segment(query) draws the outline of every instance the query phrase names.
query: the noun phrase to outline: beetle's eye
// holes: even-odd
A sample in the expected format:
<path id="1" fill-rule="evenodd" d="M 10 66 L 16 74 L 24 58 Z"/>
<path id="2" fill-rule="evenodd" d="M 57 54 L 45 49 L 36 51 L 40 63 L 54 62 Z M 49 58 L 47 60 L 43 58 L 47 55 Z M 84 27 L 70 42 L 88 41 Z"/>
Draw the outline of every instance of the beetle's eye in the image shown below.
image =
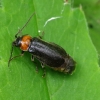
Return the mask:
<path id="1" fill-rule="evenodd" d="M 21 43 L 21 37 L 18 37 L 13 43 L 14 46 L 19 47 L 20 47 Z"/>

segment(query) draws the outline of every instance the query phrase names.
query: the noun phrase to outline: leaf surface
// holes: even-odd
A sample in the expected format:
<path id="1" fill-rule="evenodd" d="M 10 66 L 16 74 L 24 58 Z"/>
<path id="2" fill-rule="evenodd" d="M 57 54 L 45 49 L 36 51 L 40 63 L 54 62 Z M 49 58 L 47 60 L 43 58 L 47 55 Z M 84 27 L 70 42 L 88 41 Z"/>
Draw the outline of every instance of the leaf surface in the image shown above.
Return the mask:
<path id="1" fill-rule="evenodd" d="M 0 15 L 1 22 L 0 23 L 0 28 L 1 32 L 0 37 L 1 42 L 0 55 L 0 81 L 1 79 L 0 86 L 0 100 L 55 100 L 61 100 L 65 99 L 74 100 L 95 100 L 93 99 L 99 100 L 100 98 L 99 96 L 100 92 L 99 84 L 100 82 L 99 78 L 100 74 L 100 70 L 98 64 L 98 60 L 97 53 L 93 45 L 89 35 L 88 32 L 87 23 L 83 12 L 82 9 L 78 8 L 71 8 L 70 4 L 67 4 L 60 0 L 49 0 L 51 1 L 44 0 L 24 1 L 19 0 L 7 1 L 7 0 L 1 2 Z M 47 68 L 47 73 L 45 78 L 42 78 L 42 76 L 43 72 L 40 64 L 38 67 L 38 73 L 36 73 L 36 68 L 35 64 L 31 61 L 31 55 L 27 51 L 23 57 L 17 58 L 11 61 L 9 69 L 7 65 L 10 54 L 11 44 L 11 43 L 14 39 L 14 35 L 17 33 L 18 29 L 22 27 L 33 12 L 35 12 L 34 16 L 27 26 L 22 32 L 22 34 L 30 34 L 32 37 L 37 36 L 42 34 L 37 32 L 40 31 L 44 31 L 44 35 L 43 39 L 48 42 L 53 42 L 63 47 L 66 51 L 76 62 L 77 63 L 75 72 L 71 75 L 66 75 L 62 73 L 54 71 L 51 69 Z M 20 54 L 20 50 L 18 48 L 14 48 L 14 52 L 12 56 Z"/>

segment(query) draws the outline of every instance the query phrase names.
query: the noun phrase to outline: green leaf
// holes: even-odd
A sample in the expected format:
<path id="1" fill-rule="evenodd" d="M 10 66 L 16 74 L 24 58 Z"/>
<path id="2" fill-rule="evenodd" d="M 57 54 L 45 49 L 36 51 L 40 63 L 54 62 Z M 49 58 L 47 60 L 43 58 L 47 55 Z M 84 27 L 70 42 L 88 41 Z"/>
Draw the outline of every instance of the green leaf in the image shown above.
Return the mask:
<path id="1" fill-rule="evenodd" d="M 0 9 L 0 31 L 1 33 L 0 38 L 1 42 L 0 51 L 0 81 L 1 79 L 0 86 L 0 100 L 61 100 L 65 99 L 74 100 L 95 100 L 93 99 L 99 100 L 100 98 L 99 96 L 100 92 L 99 84 L 100 82 L 99 78 L 100 74 L 100 70 L 98 64 L 98 60 L 97 53 L 93 45 L 89 35 L 86 20 L 83 13 L 82 9 L 78 8 L 71 8 L 70 4 L 65 4 L 63 1 L 59 0 L 48 0 L 50 1 L 45 0 L 23 1 L 19 0 L 7 1 L 1 1 L 0 5 L 2 5 Z M 7 65 L 10 54 L 11 44 L 14 39 L 14 35 L 18 32 L 18 27 L 22 27 L 33 12 L 35 12 L 36 13 L 25 29 L 23 30 L 22 34 L 30 34 L 32 37 L 37 36 L 42 33 L 38 34 L 38 30 L 46 32 L 45 33 L 43 39 L 49 42 L 53 42 L 61 46 L 65 49 L 67 53 L 71 55 L 73 59 L 77 62 L 76 69 L 73 75 L 66 75 L 62 73 L 54 71 L 51 69 L 47 68 L 47 73 L 45 78 L 42 78 L 43 71 L 40 65 L 38 67 L 38 73 L 36 73 L 36 68 L 35 64 L 31 61 L 31 55 L 27 51 L 23 57 L 17 58 L 11 61 L 9 69 Z M 14 48 L 14 52 L 12 56 L 20 54 L 20 50 L 18 48 Z"/>
<path id="2" fill-rule="evenodd" d="M 82 7 L 85 13 L 87 21 L 88 21 L 89 28 L 89 32 L 94 45 L 95 45 L 95 46 L 97 50 L 99 55 L 100 55 L 100 38 L 99 40 L 100 34 L 100 21 L 99 23 L 100 17 L 100 12 L 99 14 L 100 10 L 100 1 L 96 0 L 75 0 L 77 1 L 74 0 L 74 6 L 79 6 L 81 4 Z"/>

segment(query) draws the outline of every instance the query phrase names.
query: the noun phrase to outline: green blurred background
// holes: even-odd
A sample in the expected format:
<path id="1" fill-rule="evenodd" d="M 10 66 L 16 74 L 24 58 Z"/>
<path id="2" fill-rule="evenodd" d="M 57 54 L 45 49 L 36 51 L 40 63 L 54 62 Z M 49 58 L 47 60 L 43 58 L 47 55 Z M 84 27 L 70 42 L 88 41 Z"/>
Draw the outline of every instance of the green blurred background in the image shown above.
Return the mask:
<path id="1" fill-rule="evenodd" d="M 99 55 L 100 53 L 100 0 L 71 0 L 72 6 L 76 7 L 80 7 L 79 6 L 83 8 L 81 9 L 83 9 L 88 23 L 89 29 L 89 33 L 94 44 L 98 52 Z"/>

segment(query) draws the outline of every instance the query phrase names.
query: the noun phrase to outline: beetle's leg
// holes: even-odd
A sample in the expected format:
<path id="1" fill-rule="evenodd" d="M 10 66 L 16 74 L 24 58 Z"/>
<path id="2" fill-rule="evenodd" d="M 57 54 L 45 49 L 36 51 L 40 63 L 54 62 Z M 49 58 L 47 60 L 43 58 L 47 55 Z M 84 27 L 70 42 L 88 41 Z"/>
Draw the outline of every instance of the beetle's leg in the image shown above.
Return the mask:
<path id="1" fill-rule="evenodd" d="M 46 71 L 45 67 L 43 63 L 41 63 L 41 65 L 43 69 L 44 72 L 43 73 L 42 77 L 45 77 L 46 73 Z"/>
<path id="2" fill-rule="evenodd" d="M 32 54 L 31 59 L 31 61 L 34 61 L 34 56 Z"/>
<path id="3" fill-rule="evenodd" d="M 44 64 L 42 62 L 41 64 L 42 68 L 45 68 Z"/>
<path id="4" fill-rule="evenodd" d="M 31 59 L 31 61 L 34 61 L 34 63 L 36 66 L 36 72 L 38 72 L 38 68 L 36 62 L 34 60 L 34 56 L 32 54 Z"/>
<path id="5" fill-rule="evenodd" d="M 41 34 L 41 37 L 39 34 L 39 38 L 42 39 L 44 35 L 44 30 Z"/>
<path id="6" fill-rule="evenodd" d="M 46 69 L 44 67 L 43 70 L 44 71 L 42 77 L 45 77 L 46 75 Z"/>
<path id="7" fill-rule="evenodd" d="M 8 63 L 8 67 L 9 67 L 10 61 L 16 58 L 24 55 L 24 51 L 22 51 L 20 55 L 16 56 L 13 57 L 9 59 Z"/>
<path id="8" fill-rule="evenodd" d="M 15 56 L 10 59 L 10 61 L 18 57 L 20 57 L 24 55 L 24 51 L 22 51 L 20 55 Z"/>

